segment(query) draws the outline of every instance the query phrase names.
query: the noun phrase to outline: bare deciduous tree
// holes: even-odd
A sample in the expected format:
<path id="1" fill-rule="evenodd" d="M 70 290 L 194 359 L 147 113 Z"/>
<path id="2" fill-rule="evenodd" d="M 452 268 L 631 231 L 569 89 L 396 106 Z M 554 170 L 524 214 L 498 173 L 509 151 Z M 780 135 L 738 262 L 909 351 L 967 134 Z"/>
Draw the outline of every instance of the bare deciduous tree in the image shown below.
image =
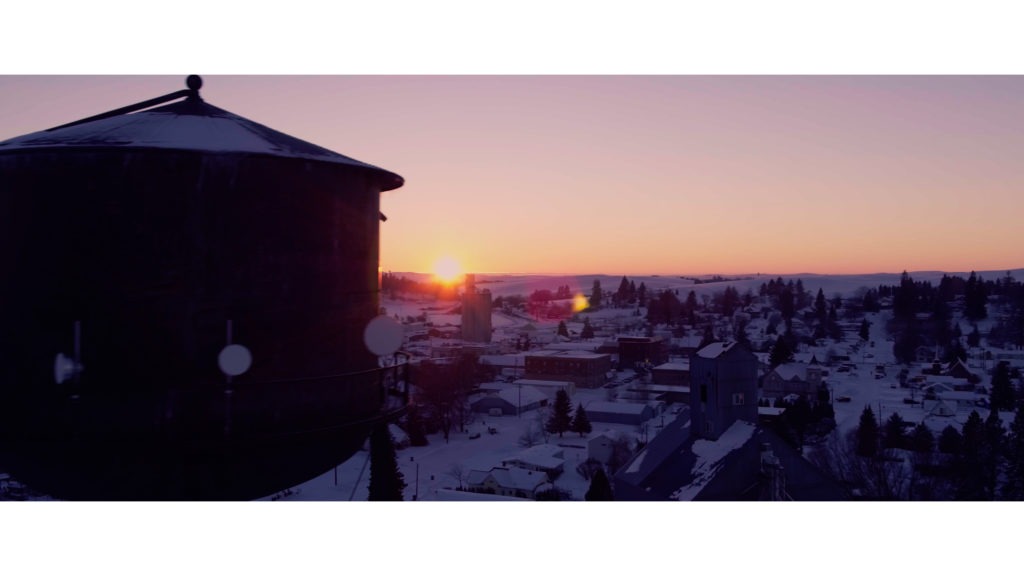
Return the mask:
<path id="1" fill-rule="evenodd" d="M 518 443 L 521 447 L 528 448 L 540 444 L 544 438 L 543 431 L 543 426 L 535 422 L 530 422 L 518 439 Z"/>
<path id="2" fill-rule="evenodd" d="M 447 470 L 446 474 L 454 479 L 458 482 L 458 489 L 464 489 L 464 482 L 467 478 L 469 473 L 461 463 L 456 462 L 451 464 Z"/>
<path id="3" fill-rule="evenodd" d="M 912 494 L 911 488 L 916 479 L 914 463 L 909 461 L 904 450 L 894 449 L 883 450 L 875 457 L 864 457 L 857 455 L 855 437 L 853 432 L 845 434 L 836 431 L 829 435 L 828 440 L 809 455 L 809 459 L 821 469 L 851 489 L 859 491 L 862 498 L 873 500 L 908 500 Z"/>

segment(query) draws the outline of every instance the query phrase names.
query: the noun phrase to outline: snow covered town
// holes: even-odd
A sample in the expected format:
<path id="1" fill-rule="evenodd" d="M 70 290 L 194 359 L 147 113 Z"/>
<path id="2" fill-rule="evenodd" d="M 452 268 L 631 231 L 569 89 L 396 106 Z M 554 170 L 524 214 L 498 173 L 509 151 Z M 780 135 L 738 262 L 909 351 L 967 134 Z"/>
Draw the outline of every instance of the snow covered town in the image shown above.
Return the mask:
<path id="1" fill-rule="evenodd" d="M 408 409 L 388 425 L 388 450 L 397 478 L 395 499 L 447 501 L 482 500 L 977 500 L 1021 498 L 1024 425 L 1020 410 L 1024 305 L 1018 271 L 965 277 L 950 274 L 766 277 L 703 280 L 662 277 L 467 276 L 462 284 L 443 286 L 424 275 L 383 275 L 383 313 L 403 328 L 401 352 L 380 362 L 407 364 L 410 384 Z M 340 501 L 376 499 L 373 483 L 388 473 L 375 470 L 373 437 L 351 457 L 308 481 L 261 499 L 271 501 Z M 48 499 L 8 474 L 0 474 L 2 499 Z"/>
<path id="2" fill-rule="evenodd" d="M 938 500 L 1019 499 L 1024 420 L 1020 417 L 1022 294 L 1016 272 L 963 275 L 934 273 L 899 275 L 718 278 L 478 276 L 453 287 L 434 286 L 426 275 L 384 275 L 384 313 L 403 326 L 402 362 L 411 363 L 411 398 L 407 413 L 389 426 L 404 500 Z M 372 441 L 361 452 L 315 479 L 266 498 L 270 500 L 371 500 Z"/>

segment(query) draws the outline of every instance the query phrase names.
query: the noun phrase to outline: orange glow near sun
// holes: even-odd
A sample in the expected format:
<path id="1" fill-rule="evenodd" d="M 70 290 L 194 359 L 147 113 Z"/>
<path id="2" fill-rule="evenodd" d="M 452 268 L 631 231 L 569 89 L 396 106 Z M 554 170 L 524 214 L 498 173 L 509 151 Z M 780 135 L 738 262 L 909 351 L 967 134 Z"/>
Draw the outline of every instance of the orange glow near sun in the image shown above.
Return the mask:
<path id="1" fill-rule="evenodd" d="M 434 272 L 435 276 L 439 281 L 450 284 L 456 281 L 461 273 L 460 267 L 457 261 L 448 255 L 439 259 L 434 266 Z"/>
<path id="2" fill-rule="evenodd" d="M 589 302 L 586 296 L 578 292 L 573 299 L 573 312 L 577 313 L 582 311 L 589 307 Z"/>

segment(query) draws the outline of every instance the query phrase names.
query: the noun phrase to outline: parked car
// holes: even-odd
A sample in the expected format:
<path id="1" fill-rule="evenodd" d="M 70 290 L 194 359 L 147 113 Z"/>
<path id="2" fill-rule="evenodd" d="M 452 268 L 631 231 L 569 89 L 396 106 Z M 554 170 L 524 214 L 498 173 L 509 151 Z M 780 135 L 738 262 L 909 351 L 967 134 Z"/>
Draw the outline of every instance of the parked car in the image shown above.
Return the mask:
<path id="1" fill-rule="evenodd" d="M 852 398 L 848 396 L 837 396 L 835 400 L 837 401 L 835 402 L 851 402 Z"/>

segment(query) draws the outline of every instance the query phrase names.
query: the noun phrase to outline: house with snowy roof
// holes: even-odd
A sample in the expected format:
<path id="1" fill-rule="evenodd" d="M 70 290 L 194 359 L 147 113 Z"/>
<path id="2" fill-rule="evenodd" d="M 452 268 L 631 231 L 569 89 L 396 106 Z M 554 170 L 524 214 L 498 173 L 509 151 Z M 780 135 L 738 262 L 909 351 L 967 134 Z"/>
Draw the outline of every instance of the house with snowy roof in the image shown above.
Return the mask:
<path id="1" fill-rule="evenodd" d="M 558 391 L 562 390 L 571 397 L 575 394 L 576 390 L 575 384 L 571 381 L 567 380 L 546 380 L 521 378 L 514 381 L 512 385 L 519 386 L 530 386 L 546 393 L 549 399 L 553 401 Z"/>
<path id="2" fill-rule="evenodd" d="M 547 474 L 540 472 L 514 467 L 494 467 L 487 471 L 477 470 L 471 470 L 467 476 L 466 484 L 468 491 L 521 498 L 535 498 L 538 493 L 551 486 Z"/>
<path id="3" fill-rule="evenodd" d="M 552 444 L 539 444 L 523 450 L 509 458 L 502 460 L 502 467 L 514 467 L 546 473 L 551 478 L 555 478 L 564 471 L 564 450 L 559 446 Z"/>
<path id="4" fill-rule="evenodd" d="M 796 394 L 808 400 L 814 400 L 822 382 L 822 369 L 820 365 L 803 364 L 793 362 L 778 365 L 767 374 L 763 380 L 762 396 L 766 398 L 781 398 L 791 394 Z"/>
<path id="5" fill-rule="evenodd" d="M 499 410 L 502 415 L 515 415 L 537 409 L 548 404 L 548 398 L 545 393 L 531 386 L 517 386 L 513 385 L 502 389 L 495 393 L 487 393 L 475 399 L 470 402 L 471 410 L 476 413 L 496 414 Z"/>
<path id="6" fill-rule="evenodd" d="M 587 444 L 587 458 L 606 464 L 610 461 L 614 452 L 614 444 L 627 437 L 621 431 L 609 429 L 595 435 L 588 439 Z"/>
<path id="7" fill-rule="evenodd" d="M 976 374 L 960 359 L 957 359 L 946 365 L 943 371 L 943 375 L 962 380 L 966 380 L 969 384 L 976 384 L 981 382 L 981 377 Z"/>
<path id="8" fill-rule="evenodd" d="M 690 380 L 690 369 L 689 360 L 662 363 L 654 367 L 652 371 L 652 381 L 656 384 L 662 385 L 689 386 Z"/>
<path id="9" fill-rule="evenodd" d="M 528 501 L 528 498 L 522 498 L 506 496 L 502 496 L 495 494 L 473 492 L 443 488 L 435 490 L 433 499 L 436 501 L 448 502 L 461 501 L 520 501 L 518 502 Z"/>

